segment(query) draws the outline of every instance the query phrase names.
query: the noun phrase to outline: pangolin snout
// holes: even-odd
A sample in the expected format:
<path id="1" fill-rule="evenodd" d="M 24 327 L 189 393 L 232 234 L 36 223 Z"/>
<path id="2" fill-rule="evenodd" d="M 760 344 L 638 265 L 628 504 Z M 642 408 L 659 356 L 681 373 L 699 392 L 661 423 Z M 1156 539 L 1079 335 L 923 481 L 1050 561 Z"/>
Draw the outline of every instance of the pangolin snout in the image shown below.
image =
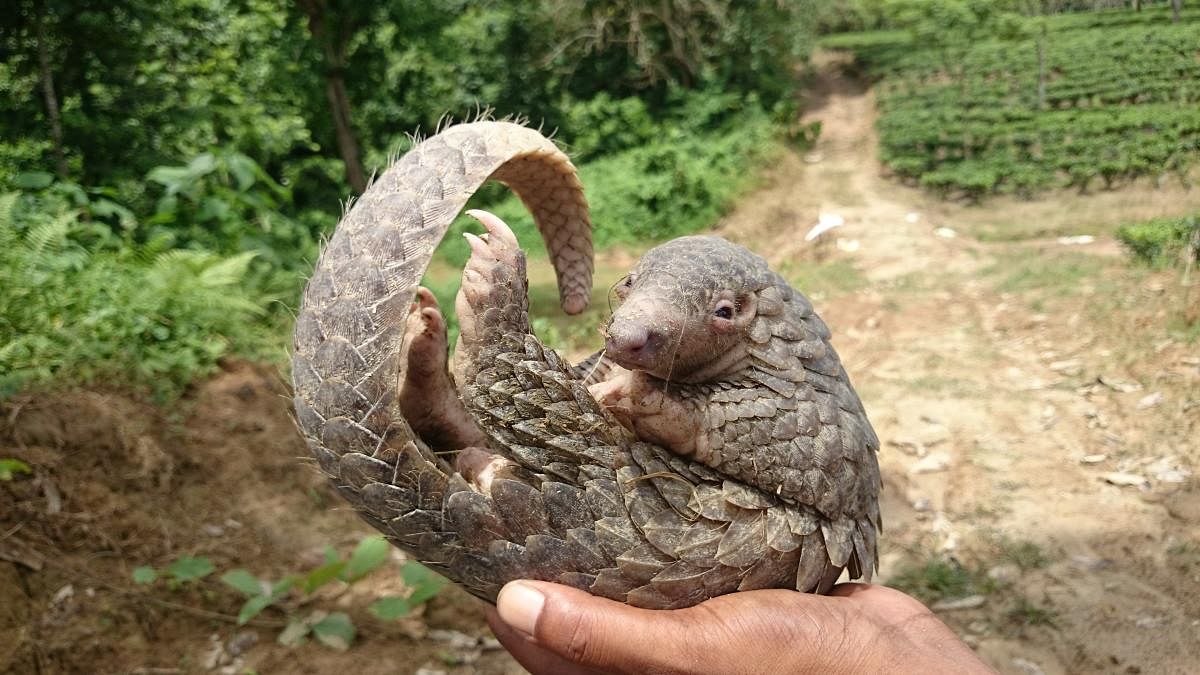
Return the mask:
<path id="1" fill-rule="evenodd" d="M 624 367 L 641 370 L 653 365 L 663 343 L 663 334 L 644 321 L 622 319 L 615 317 L 606 332 L 605 351 L 607 356 Z"/>

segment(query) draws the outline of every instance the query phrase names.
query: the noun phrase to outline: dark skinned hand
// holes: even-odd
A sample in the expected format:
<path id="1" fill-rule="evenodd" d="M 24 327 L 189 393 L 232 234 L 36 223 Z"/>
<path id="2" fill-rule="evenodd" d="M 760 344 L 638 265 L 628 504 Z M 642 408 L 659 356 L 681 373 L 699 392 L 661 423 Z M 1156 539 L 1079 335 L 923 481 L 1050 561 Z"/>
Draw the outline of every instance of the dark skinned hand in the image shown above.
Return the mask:
<path id="1" fill-rule="evenodd" d="M 540 581 L 515 581 L 503 587 L 488 623 L 504 647 L 533 675 L 591 673 L 665 674 L 688 673 L 736 674 L 789 673 L 994 673 L 922 603 L 899 591 L 882 586 L 854 583 L 838 585 L 828 597 L 783 590 L 763 590 L 724 595 L 683 610 L 652 610 L 638 609 L 565 586 Z"/>

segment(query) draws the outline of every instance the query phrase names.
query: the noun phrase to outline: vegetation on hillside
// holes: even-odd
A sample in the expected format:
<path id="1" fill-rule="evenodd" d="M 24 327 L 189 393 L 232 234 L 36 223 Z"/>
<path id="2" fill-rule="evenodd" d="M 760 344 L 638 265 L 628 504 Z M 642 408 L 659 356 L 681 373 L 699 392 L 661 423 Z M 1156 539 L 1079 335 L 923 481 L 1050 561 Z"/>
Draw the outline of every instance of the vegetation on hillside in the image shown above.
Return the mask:
<path id="1" fill-rule="evenodd" d="M 745 181 L 751 160 L 770 149 L 794 111 L 794 70 L 810 45 L 805 0 L 740 5 L 634 0 L 441 2 L 401 0 L 367 4 L 327 0 L 276 3 L 257 0 L 120 0 L 113 2 L 18 0 L 0 30 L 0 277 L 6 290 L 0 306 L 0 395 L 37 385 L 101 382 L 174 395 L 228 354 L 284 355 L 286 324 L 321 238 L 330 232 L 347 197 L 362 190 L 366 177 L 411 145 L 410 132 L 432 130 L 445 115 L 468 120 L 484 109 L 551 129 L 580 165 L 594 210 L 598 244 L 668 237 L 712 224 Z M 476 205 L 496 209 L 526 232 L 532 230 L 519 204 L 495 188 L 479 194 Z M 442 255 L 459 263 L 466 255 L 459 237 L 452 237 Z"/>
<path id="2" fill-rule="evenodd" d="M 827 47 L 853 49 L 860 64 L 878 80 L 880 155 L 896 175 L 946 195 L 961 195 L 975 200 L 992 193 L 1030 194 L 1055 187 L 1106 188 L 1143 176 L 1185 175 L 1200 156 L 1200 8 L 1185 8 L 1176 22 L 1169 7 L 1028 17 L 1010 11 L 1021 3 L 891 1 L 894 30 L 829 36 L 822 41 Z"/>

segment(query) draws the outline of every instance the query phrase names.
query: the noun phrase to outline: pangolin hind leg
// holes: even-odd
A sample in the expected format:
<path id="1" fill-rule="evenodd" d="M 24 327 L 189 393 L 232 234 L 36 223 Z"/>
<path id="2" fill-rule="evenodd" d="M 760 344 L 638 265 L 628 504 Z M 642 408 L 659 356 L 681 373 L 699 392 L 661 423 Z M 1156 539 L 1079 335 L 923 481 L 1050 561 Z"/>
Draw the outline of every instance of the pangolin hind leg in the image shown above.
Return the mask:
<path id="1" fill-rule="evenodd" d="M 481 446 L 486 444 L 486 438 L 468 414 L 459 399 L 448 368 L 448 342 L 447 327 L 435 297 L 428 289 L 419 286 L 407 324 L 404 343 L 401 350 L 402 371 L 399 401 L 403 414 L 419 437 L 431 448 L 440 453 L 450 453 L 469 446 Z"/>
<path id="2" fill-rule="evenodd" d="M 425 287 L 418 287 L 406 331 L 406 338 L 401 351 L 403 369 L 401 374 L 400 403 L 404 415 L 420 439 L 437 454 L 443 456 L 453 455 L 454 468 L 483 492 L 488 494 L 493 478 L 510 474 L 511 462 L 487 450 L 487 439 L 463 406 L 448 368 L 448 337 L 447 326 L 435 296 Z"/>

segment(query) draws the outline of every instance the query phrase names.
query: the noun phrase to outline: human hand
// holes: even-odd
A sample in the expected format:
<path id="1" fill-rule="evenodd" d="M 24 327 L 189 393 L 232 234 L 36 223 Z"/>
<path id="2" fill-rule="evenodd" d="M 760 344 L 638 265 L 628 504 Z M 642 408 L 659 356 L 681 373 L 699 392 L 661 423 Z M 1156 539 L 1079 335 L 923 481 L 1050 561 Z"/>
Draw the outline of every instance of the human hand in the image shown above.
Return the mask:
<path id="1" fill-rule="evenodd" d="M 828 597 L 783 590 L 761 590 L 723 595 L 690 608 L 675 610 L 648 610 L 635 608 L 565 586 L 540 581 L 514 581 L 500 591 L 496 609 L 489 612 L 489 622 L 499 641 L 523 666 L 535 674 L 611 673 L 652 674 L 697 673 L 990 673 L 994 672 L 924 605 L 904 593 L 882 586 L 854 583 L 837 585 Z"/>

